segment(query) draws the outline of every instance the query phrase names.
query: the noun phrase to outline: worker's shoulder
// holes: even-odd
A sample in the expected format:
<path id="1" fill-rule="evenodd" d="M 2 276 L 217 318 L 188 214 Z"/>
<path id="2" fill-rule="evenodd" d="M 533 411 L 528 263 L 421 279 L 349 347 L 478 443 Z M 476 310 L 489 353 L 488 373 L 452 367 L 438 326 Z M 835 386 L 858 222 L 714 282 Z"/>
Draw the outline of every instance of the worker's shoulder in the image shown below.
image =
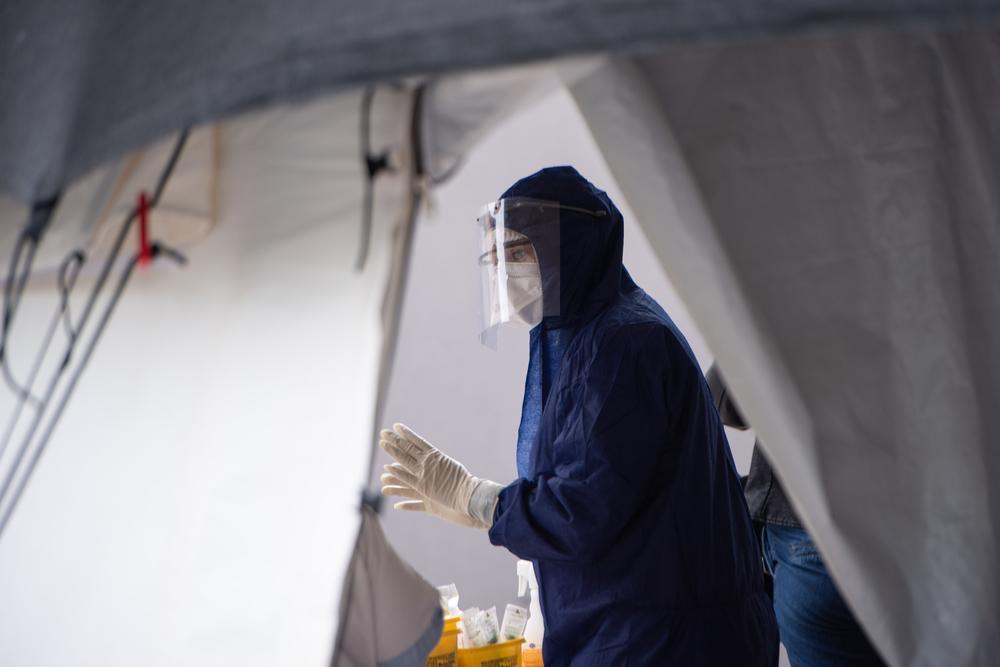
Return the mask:
<path id="1" fill-rule="evenodd" d="M 592 349 L 595 353 L 602 349 L 615 349 L 623 352 L 631 349 L 638 353 L 647 352 L 653 347 L 670 347 L 678 334 L 666 314 L 630 301 L 613 305 L 595 322 L 591 337 Z"/>

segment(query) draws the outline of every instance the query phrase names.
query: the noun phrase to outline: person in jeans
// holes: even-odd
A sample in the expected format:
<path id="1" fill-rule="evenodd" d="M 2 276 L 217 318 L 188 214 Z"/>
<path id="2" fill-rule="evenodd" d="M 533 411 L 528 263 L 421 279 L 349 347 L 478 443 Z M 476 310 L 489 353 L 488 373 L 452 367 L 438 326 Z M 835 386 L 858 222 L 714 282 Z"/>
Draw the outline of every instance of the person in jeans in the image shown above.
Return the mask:
<path id="1" fill-rule="evenodd" d="M 750 513 L 760 536 L 764 568 L 773 578 L 772 597 L 780 635 L 793 667 L 880 666 L 885 664 L 841 596 L 814 543 L 793 509 L 758 442 L 754 447 L 749 474 L 746 479 L 744 489 Z M 725 425 L 741 430 L 749 428 L 717 369 L 714 365 L 706 376 L 722 421 Z"/>

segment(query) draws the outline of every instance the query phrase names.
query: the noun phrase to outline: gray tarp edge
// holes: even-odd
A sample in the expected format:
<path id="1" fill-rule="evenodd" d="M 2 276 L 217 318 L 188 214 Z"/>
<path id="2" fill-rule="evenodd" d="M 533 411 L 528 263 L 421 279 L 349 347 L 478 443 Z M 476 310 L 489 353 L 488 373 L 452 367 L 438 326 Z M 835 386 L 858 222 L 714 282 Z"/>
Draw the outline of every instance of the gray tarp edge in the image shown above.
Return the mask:
<path id="1" fill-rule="evenodd" d="M 626 2 L 619 0 L 513 0 L 501 4 L 438 0 L 407 9 L 387 0 L 359 3 L 300 0 L 255 0 L 238 4 L 197 0 L 131 3 L 114 7 L 98 1 L 13 0 L 0 7 L 0 189 L 27 201 L 48 196 L 95 165 L 179 129 L 252 108 L 380 80 L 496 66 L 573 54 L 652 48 L 670 39 L 761 34 L 804 26 L 865 21 L 957 20 L 996 15 L 1000 0 L 838 0 L 731 2 L 720 0 L 672 0 L 664 2 Z"/>

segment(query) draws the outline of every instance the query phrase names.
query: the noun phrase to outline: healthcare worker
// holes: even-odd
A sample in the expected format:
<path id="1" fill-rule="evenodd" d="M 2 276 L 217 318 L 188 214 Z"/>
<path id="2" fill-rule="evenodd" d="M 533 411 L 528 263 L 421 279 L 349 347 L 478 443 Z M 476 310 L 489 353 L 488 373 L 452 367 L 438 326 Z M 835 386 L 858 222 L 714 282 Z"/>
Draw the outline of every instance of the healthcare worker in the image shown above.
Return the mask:
<path id="1" fill-rule="evenodd" d="M 384 495 L 405 497 L 397 508 L 425 511 L 462 525 L 488 529 L 490 541 L 535 564 L 545 625 L 543 655 L 546 667 L 633 666 L 773 667 L 778 661 L 777 626 L 764 583 L 752 529 L 739 478 L 709 389 L 685 338 L 664 311 L 632 281 L 622 264 L 623 218 L 608 196 L 570 167 L 547 168 L 517 182 L 480 215 L 486 339 L 503 323 L 519 323 L 530 328 L 530 358 L 517 445 L 518 479 L 506 486 L 480 479 L 402 424 L 382 433 L 381 446 L 395 459 L 382 478 Z"/>

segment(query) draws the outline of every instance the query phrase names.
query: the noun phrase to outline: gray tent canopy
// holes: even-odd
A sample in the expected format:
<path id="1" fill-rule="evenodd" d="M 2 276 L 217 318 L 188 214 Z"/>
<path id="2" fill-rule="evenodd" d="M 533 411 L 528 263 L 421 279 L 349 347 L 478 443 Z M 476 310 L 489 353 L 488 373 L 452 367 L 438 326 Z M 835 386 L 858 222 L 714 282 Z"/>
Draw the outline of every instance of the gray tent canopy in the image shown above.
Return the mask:
<path id="1" fill-rule="evenodd" d="M 178 130 L 250 108 L 360 84 L 414 75 L 427 76 L 460 69 L 484 68 L 574 54 L 656 48 L 669 40 L 772 33 L 811 26 L 874 22 L 953 21 L 992 16 L 1000 7 L 999 0 L 810 0 L 803 2 L 731 2 L 724 0 L 670 0 L 663 2 L 556 0 L 514 0 L 498 4 L 437 0 L 404 7 L 391 0 L 319 2 L 311 0 L 258 0 L 237 4 L 215 1 L 141 2 L 112 7 L 99 1 L 14 0 L 0 7 L 0 189 L 26 200 L 45 199 L 95 165 Z"/>
<path id="2" fill-rule="evenodd" d="M 1000 128 L 990 111 L 1000 105 L 1000 33 L 992 26 L 951 31 L 870 29 L 785 36 L 779 39 L 668 48 L 657 55 L 613 63 L 572 88 L 582 111 L 629 202 L 722 368 L 849 602 L 891 665 L 991 665 L 1000 657 L 997 518 L 1000 433 L 990 407 L 1000 400 L 1000 357 L 992 351 L 1000 331 L 1000 290 L 996 290 L 996 259 L 1000 254 Z"/>

